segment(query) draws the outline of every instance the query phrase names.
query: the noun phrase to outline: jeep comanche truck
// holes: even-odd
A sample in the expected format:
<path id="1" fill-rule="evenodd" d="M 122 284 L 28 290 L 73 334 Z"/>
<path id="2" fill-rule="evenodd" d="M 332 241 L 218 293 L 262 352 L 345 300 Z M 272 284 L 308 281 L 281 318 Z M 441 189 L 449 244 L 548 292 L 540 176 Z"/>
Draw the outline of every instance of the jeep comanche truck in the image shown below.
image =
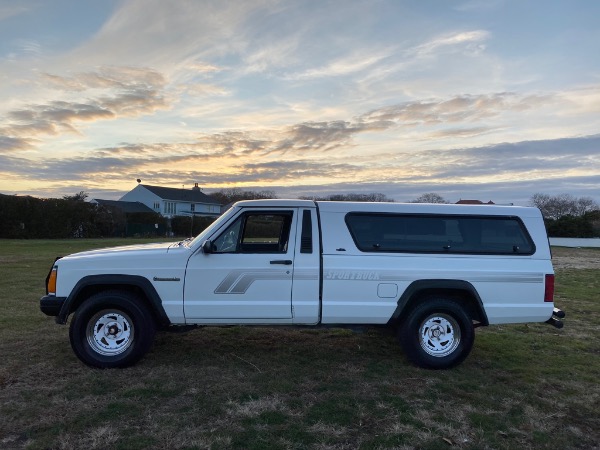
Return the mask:
<path id="1" fill-rule="evenodd" d="M 175 326 L 244 325 L 329 326 L 386 325 L 394 328 L 407 357 L 418 366 L 437 369 L 453 367 L 463 361 L 472 349 L 475 326 L 543 321 L 560 328 L 565 313 L 553 306 L 554 276 L 546 230 L 539 209 L 526 207 L 418 204 L 327 202 L 301 200 L 259 200 L 238 202 L 192 241 L 129 246 L 78 253 L 55 260 L 47 279 L 47 293 L 40 301 L 41 311 L 65 325 L 71 315 L 69 336 L 74 353 L 87 365 L 103 368 L 122 367 L 134 364 L 150 350 L 156 330 Z"/>

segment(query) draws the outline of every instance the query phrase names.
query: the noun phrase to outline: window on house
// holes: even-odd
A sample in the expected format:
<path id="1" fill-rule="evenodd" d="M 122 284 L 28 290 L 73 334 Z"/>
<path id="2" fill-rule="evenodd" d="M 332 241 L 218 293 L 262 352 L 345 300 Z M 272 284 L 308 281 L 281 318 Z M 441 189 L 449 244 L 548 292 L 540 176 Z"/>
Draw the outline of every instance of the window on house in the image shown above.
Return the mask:
<path id="1" fill-rule="evenodd" d="M 175 214 L 176 212 L 176 203 L 174 202 L 165 202 L 164 209 L 164 213 L 167 214 Z"/>

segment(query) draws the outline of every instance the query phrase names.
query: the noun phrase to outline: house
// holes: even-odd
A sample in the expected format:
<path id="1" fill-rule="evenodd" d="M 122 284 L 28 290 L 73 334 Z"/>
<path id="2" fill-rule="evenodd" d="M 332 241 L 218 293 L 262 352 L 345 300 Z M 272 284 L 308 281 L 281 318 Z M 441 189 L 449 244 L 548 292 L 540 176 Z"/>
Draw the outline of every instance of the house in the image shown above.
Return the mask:
<path id="1" fill-rule="evenodd" d="M 167 218 L 171 218 L 177 216 L 192 216 L 215 217 L 219 216 L 221 212 L 221 204 L 215 199 L 210 196 L 203 193 L 196 182 L 194 187 L 190 189 L 162 187 L 139 184 L 132 190 L 119 199 L 122 202 L 138 202 L 146 206 L 153 211 L 158 213 Z"/>

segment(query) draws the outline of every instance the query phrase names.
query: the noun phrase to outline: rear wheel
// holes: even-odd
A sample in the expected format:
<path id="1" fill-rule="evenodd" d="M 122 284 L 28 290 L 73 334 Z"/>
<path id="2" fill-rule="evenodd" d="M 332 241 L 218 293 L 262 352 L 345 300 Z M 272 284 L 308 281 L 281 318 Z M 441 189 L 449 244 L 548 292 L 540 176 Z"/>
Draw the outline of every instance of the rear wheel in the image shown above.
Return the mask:
<path id="1" fill-rule="evenodd" d="M 431 369 L 444 369 L 453 367 L 461 363 L 469 354 L 474 341 L 474 329 L 472 321 L 464 309 L 460 304 L 453 300 L 440 297 L 430 297 L 420 301 L 418 305 L 410 310 L 407 317 L 401 322 L 398 332 L 399 339 L 408 358 L 418 366 Z"/>
<path id="2" fill-rule="evenodd" d="M 75 313 L 70 326 L 70 342 L 75 353 L 81 361 L 91 366 L 101 368 L 126 367 L 134 364 L 145 355 L 152 345 L 156 329 L 152 315 L 139 299 L 131 293 L 122 291 L 107 291 L 96 294 L 84 301 Z"/>

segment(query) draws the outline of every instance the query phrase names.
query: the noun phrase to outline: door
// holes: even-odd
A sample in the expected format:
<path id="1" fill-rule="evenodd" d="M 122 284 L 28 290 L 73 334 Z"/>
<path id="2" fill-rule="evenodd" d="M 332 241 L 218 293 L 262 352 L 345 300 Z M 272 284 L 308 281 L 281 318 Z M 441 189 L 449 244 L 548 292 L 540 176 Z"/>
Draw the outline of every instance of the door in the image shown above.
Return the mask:
<path id="1" fill-rule="evenodd" d="M 191 257 L 188 263 L 184 294 L 184 311 L 187 323 L 221 323 L 284 322 L 292 317 L 291 301 L 297 218 L 297 210 L 292 208 L 260 210 L 256 209 L 243 211 L 223 232 L 211 239 L 210 249 L 198 252 Z"/>

